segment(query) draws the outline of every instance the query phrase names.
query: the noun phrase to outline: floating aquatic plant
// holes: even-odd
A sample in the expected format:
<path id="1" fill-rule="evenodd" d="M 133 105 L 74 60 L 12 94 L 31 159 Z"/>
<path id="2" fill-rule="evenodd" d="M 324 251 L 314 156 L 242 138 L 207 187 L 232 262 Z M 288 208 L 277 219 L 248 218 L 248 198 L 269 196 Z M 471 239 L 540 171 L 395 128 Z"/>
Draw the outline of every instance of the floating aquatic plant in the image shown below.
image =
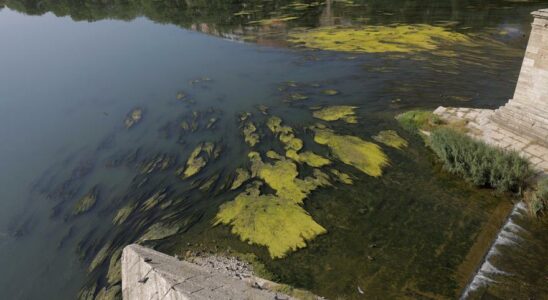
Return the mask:
<path id="1" fill-rule="evenodd" d="M 304 179 L 297 178 L 298 173 L 296 164 L 290 160 L 282 158 L 271 164 L 263 162 L 259 153 L 255 152 L 250 152 L 249 157 L 252 163 L 252 175 L 265 181 L 272 189 L 276 190 L 276 195 L 282 198 L 290 200 L 296 203 L 301 203 L 307 196 L 310 192 L 320 186 L 325 186 L 329 185 L 328 176 L 315 169 L 314 177 L 308 177 Z"/>
<path id="2" fill-rule="evenodd" d="M 338 170 L 334 169 L 330 169 L 330 172 L 335 176 L 336 180 L 345 184 L 353 184 L 353 181 L 351 177 L 347 174 Z"/>
<path id="3" fill-rule="evenodd" d="M 243 131 L 244 139 L 247 144 L 252 147 L 259 143 L 259 136 L 256 132 L 256 127 L 252 122 L 248 122 L 243 126 Z"/>
<path id="4" fill-rule="evenodd" d="M 388 164 L 388 157 L 384 154 L 379 146 L 373 143 L 365 141 L 356 136 L 340 135 L 335 134 L 332 130 L 325 128 L 319 128 L 314 128 L 315 132 L 314 141 L 320 144 L 328 146 L 334 155 L 335 155 L 344 163 L 355 167 L 368 175 L 376 177 L 382 175 L 382 168 Z"/>
<path id="5" fill-rule="evenodd" d="M 214 157 L 219 156 L 216 154 L 219 147 L 215 147 L 213 143 L 209 142 L 205 142 L 199 144 L 193 151 L 187 161 L 186 166 L 182 174 L 182 179 L 188 178 L 196 174 L 205 167 L 208 161 L 206 157 Z M 214 152 L 212 151 L 217 150 Z"/>
<path id="6" fill-rule="evenodd" d="M 326 90 L 321 90 L 322 94 L 330 96 L 338 95 L 339 93 L 339 91 L 334 89 L 324 89 Z"/>
<path id="7" fill-rule="evenodd" d="M 306 247 L 306 242 L 313 239 L 318 235 L 327 232 L 324 228 L 313 220 L 311 216 L 297 203 L 289 199 L 274 195 L 260 195 L 260 184 L 256 183 L 240 194 L 233 200 L 222 205 L 215 219 L 214 224 L 224 224 L 232 227 L 231 232 L 239 236 L 243 241 L 267 247 L 272 258 L 282 258 L 290 251 Z"/>
<path id="8" fill-rule="evenodd" d="M 401 149 L 407 147 L 408 144 L 407 141 L 399 136 L 396 131 L 392 130 L 383 130 L 385 131 L 380 131 L 377 135 L 373 136 L 373 139 L 378 142 L 382 143 L 386 145 L 397 149 Z"/>
<path id="9" fill-rule="evenodd" d="M 285 149 L 287 150 L 292 149 L 296 151 L 300 150 L 303 146 L 302 139 L 296 138 L 292 128 L 288 126 L 282 125 L 282 119 L 276 116 L 272 116 L 274 117 L 269 118 L 267 122 L 267 127 L 278 137 L 281 142 L 285 144 Z"/>
<path id="10" fill-rule="evenodd" d="M 354 124 L 357 123 L 357 119 L 355 115 L 355 111 L 354 110 L 358 107 L 354 106 L 330 106 L 332 107 L 327 107 L 313 112 L 313 117 L 327 121 L 331 121 L 342 120 L 348 123 Z"/>
<path id="11" fill-rule="evenodd" d="M 237 189 L 238 188 L 246 181 L 251 177 L 249 171 L 245 169 L 241 168 L 237 168 L 236 171 L 236 176 L 232 184 L 230 189 L 233 190 Z"/>
<path id="12" fill-rule="evenodd" d="M 304 163 L 312 167 L 321 167 L 330 164 L 331 162 L 330 160 L 323 157 L 310 151 L 306 151 L 298 153 L 295 150 L 291 149 L 286 151 L 286 157 L 287 157 L 295 161 L 300 163 Z"/>
<path id="13" fill-rule="evenodd" d="M 443 44 L 471 44 L 470 38 L 463 34 L 457 32 L 451 31 L 447 28 L 421 24 L 417 25 L 371 26 L 355 27 L 322 27 L 310 30 L 293 32 L 289 34 L 289 41 L 297 44 L 301 44 L 309 48 L 334 51 L 357 52 L 377 53 L 388 52 L 402 52 L 406 53 L 420 51 L 432 51 L 437 50 Z"/>

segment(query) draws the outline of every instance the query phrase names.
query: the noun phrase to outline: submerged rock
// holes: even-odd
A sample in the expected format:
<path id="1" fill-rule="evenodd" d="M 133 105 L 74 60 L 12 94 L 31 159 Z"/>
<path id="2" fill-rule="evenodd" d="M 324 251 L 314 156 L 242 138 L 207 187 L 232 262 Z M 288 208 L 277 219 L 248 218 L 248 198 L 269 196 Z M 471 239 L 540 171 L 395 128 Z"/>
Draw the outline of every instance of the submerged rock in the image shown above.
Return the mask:
<path id="1" fill-rule="evenodd" d="M 382 169 L 389 164 L 388 157 L 384 153 L 379 146 L 373 143 L 364 141 L 358 137 L 345 135 L 338 135 L 329 129 L 314 128 L 315 132 L 314 141 L 322 145 L 327 145 L 333 154 L 337 156 L 343 163 L 350 165 L 373 177 L 377 177 L 382 175 Z"/>
<path id="2" fill-rule="evenodd" d="M 85 213 L 91 209 L 96 203 L 98 197 L 99 191 L 97 186 L 95 186 L 84 196 L 76 203 L 72 212 L 73 216 L 77 216 Z"/>
<path id="3" fill-rule="evenodd" d="M 132 127 L 138 123 L 142 120 L 143 112 L 144 111 L 140 108 L 135 108 L 128 114 L 124 122 L 126 128 L 128 128 L 128 129 Z"/>
<path id="4" fill-rule="evenodd" d="M 313 116 L 316 118 L 321 119 L 325 121 L 331 121 L 342 120 L 348 123 L 354 124 L 357 123 L 357 119 L 355 115 L 355 111 L 354 110 L 358 107 L 354 106 L 330 106 L 332 107 L 327 107 L 313 112 Z"/>
<path id="5" fill-rule="evenodd" d="M 386 145 L 397 149 L 401 149 L 407 147 L 408 144 L 407 141 L 399 136 L 396 131 L 392 130 L 383 130 L 385 131 L 380 131 L 377 135 L 373 136 L 373 139 L 378 142 L 382 143 Z"/>

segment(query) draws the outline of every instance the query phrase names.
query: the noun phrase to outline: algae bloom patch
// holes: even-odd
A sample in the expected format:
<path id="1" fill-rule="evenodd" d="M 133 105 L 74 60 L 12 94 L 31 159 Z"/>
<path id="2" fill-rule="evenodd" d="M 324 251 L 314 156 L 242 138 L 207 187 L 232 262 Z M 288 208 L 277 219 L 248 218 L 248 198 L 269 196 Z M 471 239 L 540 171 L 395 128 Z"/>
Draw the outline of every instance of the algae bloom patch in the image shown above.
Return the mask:
<path id="1" fill-rule="evenodd" d="M 348 123 L 355 124 L 357 123 L 357 119 L 355 115 L 355 111 L 354 110 L 358 107 L 354 106 L 350 106 L 343 105 L 339 106 L 333 106 L 324 108 L 313 112 L 313 117 L 326 121 L 331 121 L 342 120 Z"/>
<path id="2" fill-rule="evenodd" d="M 401 149 L 407 147 L 408 144 L 406 140 L 399 136 L 397 132 L 393 130 L 382 130 L 384 131 L 380 131 L 377 135 L 373 136 L 373 139 L 378 142 L 382 143 L 386 145 L 397 149 Z"/>
<path id="3" fill-rule="evenodd" d="M 471 44 L 470 38 L 463 34 L 451 31 L 443 27 L 420 24 L 416 25 L 371 26 L 355 27 L 323 27 L 290 33 L 288 37 L 289 41 L 295 44 L 300 44 L 308 48 L 333 51 L 375 53 L 394 52 L 407 53 L 421 51 L 433 51 L 439 49 L 441 44 Z"/>
<path id="4" fill-rule="evenodd" d="M 317 235 L 326 233 L 325 228 L 315 222 L 309 214 L 298 204 L 291 200 L 273 195 L 260 195 L 259 189 L 260 185 L 256 183 L 239 195 L 234 200 L 222 205 L 215 219 L 215 225 L 222 224 L 231 225 L 233 234 L 239 235 L 242 240 L 267 247 L 272 258 L 283 258 L 288 252 L 306 247 L 306 241 L 314 239 Z"/>
<path id="5" fill-rule="evenodd" d="M 358 137 L 345 135 L 337 135 L 332 130 L 325 128 L 314 128 L 315 132 L 314 141 L 319 144 L 326 145 L 330 148 L 331 152 L 336 156 L 344 163 L 352 166 L 373 177 L 377 177 L 382 175 L 382 170 L 389 162 L 388 158 L 386 155 L 377 144 L 365 141 Z"/>

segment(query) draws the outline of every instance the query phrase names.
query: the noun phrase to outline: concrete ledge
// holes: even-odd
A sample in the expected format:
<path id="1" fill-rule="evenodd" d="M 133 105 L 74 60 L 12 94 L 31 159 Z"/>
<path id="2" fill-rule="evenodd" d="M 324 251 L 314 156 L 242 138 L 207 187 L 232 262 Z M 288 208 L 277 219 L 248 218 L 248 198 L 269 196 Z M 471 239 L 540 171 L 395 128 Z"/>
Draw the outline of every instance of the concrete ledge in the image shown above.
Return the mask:
<path id="1" fill-rule="evenodd" d="M 139 245 L 134 244 L 124 247 L 121 260 L 122 268 L 122 286 L 123 300 L 153 300 L 168 299 L 172 300 L 197 299 L 294 299 L 289 296 L 273 292 L 264 287 L 270 282 L 264 281 L 258 283 L 256 277 L 247 281 L 239 280 L 230 277 L 176 258 Z"/>

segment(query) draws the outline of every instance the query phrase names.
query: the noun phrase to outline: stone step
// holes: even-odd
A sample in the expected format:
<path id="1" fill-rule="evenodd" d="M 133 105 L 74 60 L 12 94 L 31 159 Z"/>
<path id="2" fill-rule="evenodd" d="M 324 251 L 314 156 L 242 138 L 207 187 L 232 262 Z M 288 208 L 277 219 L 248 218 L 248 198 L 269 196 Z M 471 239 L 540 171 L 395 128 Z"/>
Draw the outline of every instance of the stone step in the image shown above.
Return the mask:
<path id="1" fill-rule="evenodd" d="M 548 128 L 544 127 L 539 127 L 538 125 L 526 120 L 524 120 L 523 116 L 517 117 L 516 113 L 512 113 L 506 110 L 501 109 L 491 116 L 491 120 L 496 123 L 500 126 L 520 136 L 528 137 L 530 139 L 534 140 L 543 145 L 548 146 Z"/>
<path id="2" fill-rule="evenodd" d="M 530 126 L 534 126 L 540 128 L 544 128 L 548 129 L 548 120 L 547 118 L 548 114 L 544 115 L 539 113 L 540 111 L 535 109 L 528 106 L 522 106 L 518 104 L 512 103 L 508 103 L 508 104 L 496 110 L 495 115 L 508 116 L 510 120 L 514 119 L 519 120 L 526 122 Z"/>
<path id="3" fill-rule="evenodd" d="M 521 108 L 525 108 L 529 110 L 533 113 L 540 116 L 544 116 L 547 120 L 548 123 L 548 102 L 544 102 L 527 100 L 516 99 L 512 99 L 504 106 L 517 106 Z"/>

